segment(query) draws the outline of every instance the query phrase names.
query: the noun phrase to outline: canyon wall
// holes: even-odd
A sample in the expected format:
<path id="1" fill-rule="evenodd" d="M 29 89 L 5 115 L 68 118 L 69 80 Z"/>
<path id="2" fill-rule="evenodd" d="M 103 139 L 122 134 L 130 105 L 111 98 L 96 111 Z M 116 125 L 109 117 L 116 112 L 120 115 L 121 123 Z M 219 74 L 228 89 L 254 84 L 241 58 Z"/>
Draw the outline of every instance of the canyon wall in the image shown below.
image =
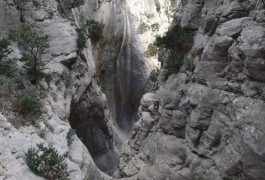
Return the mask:
<path id="1" fill-rule="evenodd" d="M 123 150 L 118 171 L 114 174 L 117 178 L 132 179 L 210 179 L 215 180 L 220 179 L 264 179 L 264 171 L 265 166 L 264 155 L 264 115 L 265 99 L 264 82 L 265 45 L 264 2 L 257 0 L 244 1 L 230 0 L 189 0 L 181 2 L 180 6 L 176 11 L 172 26 L 178 25 L 192 30 L 193 46 L 184 58 L 184 64 L 179 71 L 171 72 L 167 50 L 161 50 L 159 59 L 163 63 L 158 78 L 159 88 L 156 92 L 148 93 L 143 96 L 139 110 L 140 118 L 136 123 L 128 144 Z"/>

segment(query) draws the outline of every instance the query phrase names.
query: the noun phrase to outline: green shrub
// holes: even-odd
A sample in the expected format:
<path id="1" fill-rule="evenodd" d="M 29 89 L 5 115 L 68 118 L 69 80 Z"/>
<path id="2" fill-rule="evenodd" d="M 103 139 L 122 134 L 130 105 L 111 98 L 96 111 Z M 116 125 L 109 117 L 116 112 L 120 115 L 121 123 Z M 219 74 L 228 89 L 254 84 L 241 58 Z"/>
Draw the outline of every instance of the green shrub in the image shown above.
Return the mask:
<path id="1" fill-rule="evenodd" d="M 44 139 L 48 132 L 48 129 L 46 128 L 40 128 L 37 133 L 39 136 L 40 137 Z"/>
<path id="2" fill-rule="evenodd" d="M 21 74 L 19 68 L 18 70 L 17 65 L 15 61 L 8 59 L 2 59 L 4 60 L 0 60 L 0 75 L 6 76 L 7 77 L 11 79 L 16 79 Z"/>
<path id="3" fill-rule="evenodd" d="M 7 57 L 12 51 L 11 50 L 9 47 L 10 45 L 10 40 L 7 38 L 2 37 L 0 40 L 0 61 Z"/>
<path id="4" fill-rule="evenodd" d="M 10 31 L 9 37 L 13 40 L 17 42 L 19 47 L 22 52 L 22 56 L 21 61 L 25 61 L 25 69 L 26 69 L 29 76 L 30 81 L 34 84 L 42 77 L 43 71 L 48 63 L 51 62 L 51 59 L 44 59 L 43 56 L 46 52 L 49 47 L 48 35 L 42 35 L 42 34 L 31 29 L 31 27 L 29 26 L 24 25 L 17 31 Z"/>
<path id="5" fill-rule="evenodd" d="M 150 29 L 149 25 L 144 22 L 140 23 L 140 24 L 138 28 L 138 32 L 139 34 L 143 34 L 144 33 Z"/>
<path id="6" fill-rule="evenodd" d="M 159 12 L 160 12 L 161 8 L 160 2 L 158 1 L 155 2 L 156 7 L 156 11 Z"/>
<path id="7" fill-rule="evenodd" d="M 177 5 L 177 2 L 179 1 L 175 0 L 170 0 L 171 4 L 171 10 L 172 10 L 176 9 Z"/>
<path id="8" fill-rule="evenodd" d="M 42 109 L 43 105 L 40 99 L 36 94 L 35 92 L 31 91 L 23 91 L 17 98 L 17 102 L 20 114 L 21 114 L 23 119 L 22 118 L 23 123 L 22 121 L 23 124 L 27 124 L 29 123 L 35 125 L 38 119 L 41 115 L 42 113 Z"/>
<path id="9" fill-rule="evenodd" d="M 100 84 L 100 86 L 102 93 L 107 94 L 110 90 L 106 85 Z"/>
<path id="10" fill-rule="evenodd" d="M 73 86 L 74 82 L 73 78 L 69 70 L 64 69 L 62 73 L 62 78 L 64 79 L 65 83 L 66 86 L 71 88 Z"/>
<path id="11" fill-rule="evenodd" d="M 149 44 L 147 50 L 145 52 L 145 56 L 147 57 L 151 57 L 157 55 L 158 51 L 158 47 L 152 43 L 153 44 Z"/>
<path id="12" fill-rule="evenodd" d="M 149 77 L 151 81 L 152 81 L 156 82 L 157 80 L 157 78 L 159 74 L 159 69 L 157 68 L 155 69 L 151 72 Z"/>
<path id="13" fill-rule="evenodd" d="M 166 32 L 165 36 L 157 36 L 154 44 L 159 47 L 165 48 L 169 50 L 171 52 L 170 53 L 168 61 L 169 69 L 172 69 L 178 71 L 181 66 L 182 66 L 184 61 L 183 60 L 185 54 L 191 49 L 192 45 L 192 38 L 193 30 L 185 28 L 180 27 L 182 26 L 177 25 L 173 27 L 173 28 Z"/>
<path id="14" fill-rule="evenodd" d="M 155 31 L 159 31 L 160 25 L 157 23 L 155 23 L 151 25 L 151 28 L 153 32 Z"/>
<path id="15" fill-rule="evenodd" d="M 0 96 L 6 98 L 9 102 L 9 99 L 12 103 L 13 101 L 13 94 L 15 90 L 16 90 L 18 85 L 15 79 L 10 78 L 3 75 L 0 75 Z M 0 107 L 6 106 L 4 102 L 0 102 Z"/>
<path id="16" fill-rule="evenodd" d="M 65 161 L 65 157 L 61 155 L 59 155 L 58 151 L 53 147 L 50 144 L 47 148 L 44 144 L 37 144 L 37 148 L 30 148 L 25 155 L 26 155 L 26 160 L 27 164 L 31 171 L 40 176 L 48 180 L 68 180 L 69 174 L 68 167 Z"/>
<path id="17" fill-rule="evenodd" d="M 77 40 L 77 46 L 79 50 L 81 50 L 87 47 L 86 42 L 87 44 L 87 39 L 91 39 L 92 42 L 96 42 L 97 41 L 101 38 L 102 38 L 102 33 L 104 25 L 94 20 L 88 20 L 90 21 L 86 21 L 86 23 L 82 24 L 81 27 L 76 29 L 78 37 Z"/>
<path id="18" fill-rule="evenodd" d="M 75 134 L 76 136 L 76 130 L 71 128 L 70 128 L 68 132 L 66 137 L 67 141 L 67 145 L 70 146 L 72 143 L 74 139 L 75 138 L 73 138 Z"/>
<path id="19" fill-rule="evenodd" d="M 183 62 L 183 64 L 186 70 L 193 71 L 195 67 L 193 63 L 192 59 L 184 57 Z"/>

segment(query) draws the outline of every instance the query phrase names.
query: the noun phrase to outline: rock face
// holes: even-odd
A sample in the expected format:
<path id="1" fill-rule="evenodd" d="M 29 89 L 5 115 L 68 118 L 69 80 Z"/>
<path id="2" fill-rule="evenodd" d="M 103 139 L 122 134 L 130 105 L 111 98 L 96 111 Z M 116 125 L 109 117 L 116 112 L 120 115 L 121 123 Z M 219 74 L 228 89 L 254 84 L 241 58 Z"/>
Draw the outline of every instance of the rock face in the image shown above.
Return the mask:
<path id="1" fill-rule="evenodd" d="M 185 56 L 185 62 L 180 71 L 172 73 L 167 51 L 162 49 L 159 56 L 162 66 L 158 78 L 159 90 L 143 95 L 150 71 L 159 65 L 155 57 L 145 57 L 145 51 L 156 35 L 162 34 L 171 20 L 170 1 L 160 0 L 113 0 L 109 1 L 87 0 L 83 6 L 71 8 L 67 7 L 64 0 L 35 0 L 26 3 L 22 12 L 18 1 L 5 0 L 0 2 L 0 32 L 5 35 L 9 29 L 17 28 L 23 22 L 49 36 L 50 48 L 45 57 L 53 59 L 45 73 L 52 75 L 42 80 L 35 86 L 25 83 L 23 85 L 36 90 L 43 100 L 44 106 L 42 120 L 38 127 L 33 126 L 15 127 L 16 115 L 11 104 L 13 92 L 7 95 L 0 94 L 0 179 L 41 179 L 29 170 L 25 161 L 25 151 L 39 143 L 52 144 L 60 154 L 68 154 L 66 159 L 70 172 L 70 179 L 113 179 L 99 170 L 112 174 L 118 163 L 119 148 L 125 141 L 133 126 L 133 130 L 127 145 L 123 147 L 118 169 L 113 176 L 118 179 L 138 179 L 142 180 L 185 179 L 264 179 L 265 159 L 264 123 L 265 93 L 265 53 L 264 0 L 185 0 L 179 2 L 179 6 L 174 14 L 173 25 L 194 29 L 192 49 Z M 93 44 L 89 41 L 85 50 L 80 53 L 76 47 L 76 28 L 87 19 L 96 19 L 104 24 L 103 37 L 99 42 Z M 70 145 L 66 139 L 71 127 L 78 131 Z M 18 48 L 13 44 L 14 58 L 21 57 Z M 152 29 L 156 23 L 161 25 L 159 29 Z M 145 27 L 144 32 L 139 32 L 140 27 Z M 102 87 L 97 86 L 99 81 Z M 45 134 L 40 135 L 45 129 Z"/>
<path id="2" fill-rule="evenodd" d="M 113 140 L 113 136 L 109 124 L 109 116 L 107 108 L 106 99 L 102 95 L 95 83 L 96 82 L 92 82 L 82 96 L 77 100 L 71 103 L 71 107 L 69 120 L 71 127 L 77 130 L 77 134 L 82 140 L 88 149 L 91 155 L 99 168 L 103 171 L 109 174 L 112 174 L 116 167 L 118 162 L 118 157 L 114 145 Z"/>
<path id="3" fill-rule="evenodd" d="M 0 109 L 3 113 L 3 126 L 0 131 L 1 135 L 1 160 L 0 179 L 18 179 L 25 172 L 24 179 L 35 179 L 39 178 L 29 171 L 25 163 L 24 151 L 38 143 L 52 144 L 62 154 L 69 152 L 67 160 L 71 172 L 70 179 L 81 179 L 85 178 L 98 179 L 111 179 L 99 170 L 111 174 L 117 168 L 119 148 L 127 137 L 137 116 L 137 109 L 151 70 L 160 65 L 155 57 L 151 58 L 144 57 L 144 52 L 149 44 L 154 40 L 152 33 L 161 34 L 166 30 L 171 18 L 169 13 L 165 14 L 164 11 L 168 6 L 169 1 L 156 1 L 152 0 L 144 2 L 138 0 L 132 1 L 121 1 L 117 0 L 101 2 L 97 0 L 86 0 L 82 6 L 69 7 L 68 1 L 57 0 L 40 0 L 26 1 L 8 0 L 0 2 L 0 32 L 6 35 L 9 29 L 17 29 L 23 22 L 44 34 L 49 35 L 49 50 L 45 57 L 54 60 L 47 65 L 45 72 L 52 77 L 44 79 L 35 87 L 28 83 L 28 87 L 32 88 L 40 94 L 45 105 L 43 119 L 39 127 L 28 126 L 17 129 L 12 126 L 11 122 L 16 118 L 9 101 L 0 104 Z M 88 41 L 86 49 L 80 53 L 76 47 L 76 30 L 85 20 L 96 19 L 104 24 L 103 39 L 97 43 L 92 44 Z M 75 135 L 73 145 L 67 145 L 67 134 L 70 130 L 70 127 L 75 129 L 78 137 L 82 140 L 83 144 Z M 143 20 L 149 26 L 144 34 L 138 34 L 138 27 Z M 108 104 L 105 96 L 102 92 L 105 87 L 98 87 L 98 79 L 100 75 L 101 84 L 108 89 L 107 94 Z M 15 51 L 14 58 L 20 59 L 20 52 L 14 43 L 13 47 Z M 151 25 L 155 23 L 160 24 L 159 28 L 151 30 Z M 38 134 L 42 130 L 46 131 L 45 137 L 40 138 Z M 12 163 L 17 165 L 12 167 Z M 2 101 L 2 94 L 0 100 Z"/>
<path id="4" fill-rule="evenodd" d="M 93 45 L 93 52 L 96 68 L 96 74 L 100 80 L 101 89 L 106 95 L 107 100 L 101 97 L 101 94 L 95 85 L 88 88 L 80 98 L 75 99 L 75 103 L 73 104 L 70 119 L 72 126 L 80 130 L 79 136 L 85 139 L 85 143 L 99 168 L 105 172 L 112 174 L 113 170 L 117 168 L 118 162 L 117 153 L 119 154 L 120 148 L 130 133 L 133 125 L 137 118 L 137 110 L 147 82 L 150 72 L 160 64 L 155 58 L 145 57 L 144 54 L 146 47 L 153 42 L 154 37 L 150 35 L 154 33 L 159 34 L 165 31 L 169 23 L 170 17 L 163 12 L 169 5 L 169 1 L 150 1 L 144 2 L 137 0 L 133 2 L 117 0 L 100 2 L 96 0 L 92 1 L 86 1 L 84 5 L 79 8 L 73 9 L 75 17 L 80 24 L 86 20 L 95 19 L 104 25 L 102 40 Z M 148 27 L 143 34 L 139 34 L 139 27 L 144 21 Z M 150 26 L 155 23 L 159 24 L 160 28 L 153 30 Z M 156 10 L 156 3 L 160 4 L 160 12 Z"/>
<path id="5" fill-rule="evenodd" d="M 186 59 L 193 62 L 194 67 L 191 71 L 183 66 L 180 71 L 170 75 L 166 65 L 168 59 L 164 53 L 160 57 L 164 65 L 161 70 L 158 78 L 160 86 L 158 91 L 143 96 L 139 110 L 140 118 L 134 126 L 128 145 L 123 150 L 118 171 L 114 174 L 116 178 L 141 179 L 257 179 L 264 179 L 265 174 L 263 170 L 265 166 L 264 155 L 264 125 L 265 115 L 263 111 L 265 105 L 264 76 L 265 29 L 264 24 L 264 2 L 259 0 L 247 1 L 192 1 L 182 1 L 175 15 L 174 24 L 196 29 L 191 51 L 186 55 Z"/>
<path id="6" fill-rule="evenodd" d="M 17 28 L 22 20 L 30 25 L 34 28 L 49 36 L 49 42 L 50 46 L 48 54 L 44 56 L 54 60 L 47 66 L 46 74 L 50 74 L 50 78 L 41 80 L 35 87 L 29 84 L 28 86 L 36 91 L 41 97 L 44 105 L 42 119 L 39 126 L 32 126 L 16 127 L 14 123 L 21 120 L 13 113 L 14 109 L 9 102 L 9 99 L 1 94 L 1 100 L 7 103 L 1 103 L 0 124 L 0 179 L 5 179 L 16 180 L 21 178 L 31 180 L 42 179 L 29 170 L 25 160 L 25 153 L 31 147 L 39 143 L 52 144 L 61 155 L 68 154 L 66 160 L 70 173 L 69 179 L 82 179 L 86 178 L 97 179 L 111 179 L 110 177 L 99 170 L 95 164 L 88 150 L 76 135 L 73 135 L 73 140 L 72 144 L 67 144 L 67 135 L 71 127 L 68 121 L 68 119 L 71 114 L 71 107 L 74 106 L 73 102 L 82 98 L 86 95 L 88 89 L 92 87 L 98 89 L 98 87 L 94 82 L 95 66 L 90 43 L 82 55 L 77 55 L 76 40 L 75 21 L 62 17 L 57 8 L 57 2 L 52 0 L 44 1 L 35 0 L 32 4 L 27 4 L 20 18 L 21 12 L 17 10 L 17 4 L 12 1 L 1 1 L 0 4 L 1 19 L 0 32 L 6 34 L 9 29 Z M 14 44 L 14 58 L 20 58 L 19 51 Z M 97 93 L 102 96 L 101 92 Z M 12 96 L 12 91 L 9 96 Z M 102 103 L 102 100 L 97 103 Z"/>
<path id="7" fill-rule="evenodd" d="M 148 58 L 144 56 L 144 53 L 147 48 L 147 46 L 153 42 L 154 38 L 153 34 L 160 34 L 164 32 L 169 23 L 170 18 L 164 12 L 165 9 L 169 7 L 169 1 L 156 1 L 152 0 L 148 1 L 138 1 L 140 0 L 130 1 L 116 0 L 114 1 L 106 2 L 99 4 L 95 0 L 94 3 L 89 2 L 89 8 L 96 10 L 93 15 L 96 19 L 104 24 L 103 41 L 93 50 L 96 57 L 96 64 L 97 72 L 108 99 L 108 105 L 111 117 L 120 131 L 127 136 L 130 132 L 134 123 L 137 118 L 137 111 L 141 97 L 142 97 L 150 72 L 160 63 L 154 58 Z M 140 28 L 143 24 L 147 25 L 146 29 L 143 33 L 139 33 Z M 159 25 L 158 29 L 152 30 L 151 25 L 156 23 Z M 155 10 L 159 3 L 160 10 Z M 84 15 L 89 10 L 85 9 L 83 13 Z M 86 19 L 90 17 L 89 15 L 85 15 Z"/>

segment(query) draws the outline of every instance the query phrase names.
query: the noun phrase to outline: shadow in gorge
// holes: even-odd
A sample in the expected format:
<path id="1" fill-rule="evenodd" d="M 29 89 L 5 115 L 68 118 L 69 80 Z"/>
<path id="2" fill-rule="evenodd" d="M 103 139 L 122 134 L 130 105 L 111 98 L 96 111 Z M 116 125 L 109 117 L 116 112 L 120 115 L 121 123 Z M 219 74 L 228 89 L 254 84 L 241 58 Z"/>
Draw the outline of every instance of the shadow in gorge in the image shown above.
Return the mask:
<path id="1" fill-rule="evenodd" d="M 116 169 L 118 164 L 118 156 L 115 150 L 113 140 L 113 136 L 108 124 L 109 118 L 106 102 L 98 88 L 95 82 L 92 82 L 78 101 L 79 102 L 72 102 L 71 107 L 69 121 L 72 128 L 76 130 L 78 136 L 86 146 L 93 159 L 95 163 L 99 169 L 107 174 L 112 175 Z"/>

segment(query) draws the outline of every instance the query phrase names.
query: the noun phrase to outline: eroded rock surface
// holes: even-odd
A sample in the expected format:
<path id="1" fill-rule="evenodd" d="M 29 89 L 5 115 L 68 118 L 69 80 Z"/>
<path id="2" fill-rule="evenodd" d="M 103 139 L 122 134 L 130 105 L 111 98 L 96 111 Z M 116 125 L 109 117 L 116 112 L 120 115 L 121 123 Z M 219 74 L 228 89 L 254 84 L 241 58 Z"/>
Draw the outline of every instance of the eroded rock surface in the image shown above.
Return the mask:
<path id="1" fill-rule="evenodd" d="M 195 69 L 187 70 L 184 65 L 178 73 L 170 74 L 166 66 L 168 59 L 166 54 L 161 53 L 160 58 L 164 65 L 161 70 L 158 78 L 160 86 L 156 93 L 143 95 L 139 109 L 140 119 L 136 123 L 131 137 L 121 156 L 119 169 L 115 174 L 115 178 L 134 179 L 209 179 L 213 180 L 222 179 L 264 179 L 264 170 L 265 166 L 264 155 L 264 127 L 265 115 L 263 111 L 265 106 L 264 97 L 264 56 L 265 40 L 264 33 L 265 29 L 264 24 L 259 15 L 263 13 L 264 18 L 264 2 L 258 0 L 248 1 L 193 1 L 189 0 L 182 2 L 175 15 L 174 24 L 179 24 L 184 27 L 196 28 L 192 50 L 186 56 L 186 60 L 192 60 Z"/>

